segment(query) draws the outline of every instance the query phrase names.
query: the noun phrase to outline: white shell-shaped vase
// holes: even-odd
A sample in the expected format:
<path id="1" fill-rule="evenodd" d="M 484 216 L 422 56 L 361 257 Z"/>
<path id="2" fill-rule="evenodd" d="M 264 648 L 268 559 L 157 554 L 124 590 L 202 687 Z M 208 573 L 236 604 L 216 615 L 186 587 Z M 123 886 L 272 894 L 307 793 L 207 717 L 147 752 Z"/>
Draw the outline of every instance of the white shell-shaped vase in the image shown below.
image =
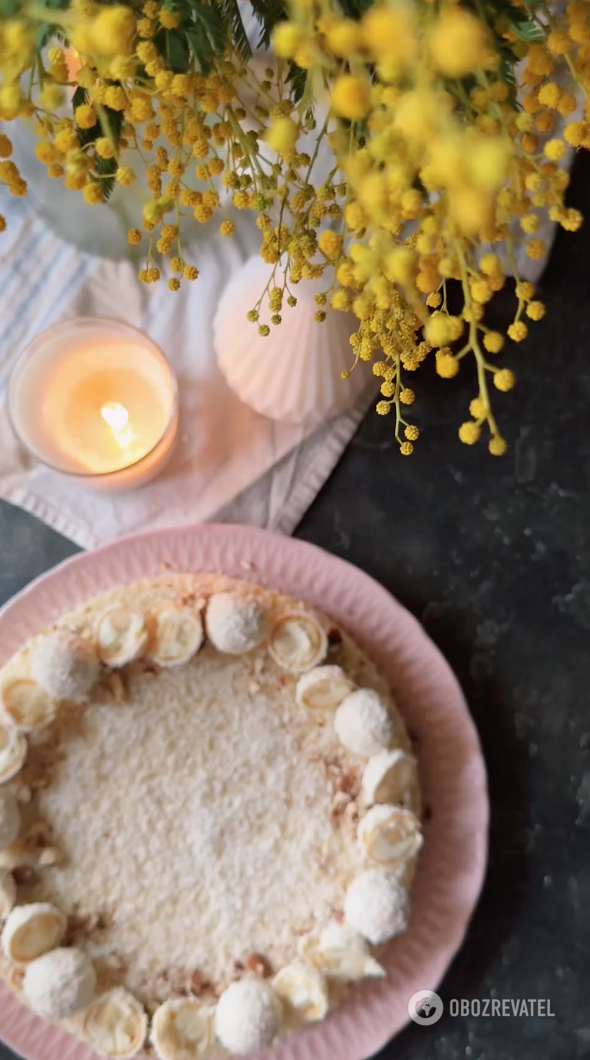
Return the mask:
<path id="1" fill-rule="evenodd" d="M 352 407 L 372 376 L 365 363 L 359 362 L 349 379 L 342 380 L 341 371 L 351 368 L 354 360 L 349 338 L 359 324 L 352 314 L 329 310 L 326 320 L 320 324 L 313 319 L 318 307 L 314 301 L 315 294 L 326 290 L 327 279 L 317 281 L 303 280 L 292 288 L 298 304 L 291 308 L 284 299 L 281 325 L 272 326 L 266 296 L 263 300 L 258 325 L 247 321 L 247 313 L 256 306 L 272 275 L 272 268 L 259 257 L 252 257 L 245 262 L 231 278 L 221 297 L 214 321 L 214 340 L 218 364 L 229 386 L 242 401 L 261 414 L 283 422 L 314 426 Z M 267 322 L 272 330 L 267 337 L 260 337 L 257 326 Z M 276 270 L 275 283 L 280 286 L 283 277 Z"/>

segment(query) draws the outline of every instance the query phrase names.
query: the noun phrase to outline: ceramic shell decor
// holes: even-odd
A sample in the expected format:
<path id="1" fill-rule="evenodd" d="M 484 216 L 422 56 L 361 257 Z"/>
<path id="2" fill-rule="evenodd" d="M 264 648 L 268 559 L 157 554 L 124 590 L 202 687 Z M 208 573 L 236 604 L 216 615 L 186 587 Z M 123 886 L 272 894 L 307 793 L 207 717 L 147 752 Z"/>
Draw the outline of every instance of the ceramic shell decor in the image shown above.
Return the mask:
<path id="1" fill-rule="evenodd" d="M 241 400 L 261 414 L 285 422 L 313 426 L 325 421 L 352 406 L 371 378 L 370 369 L 360 361 L 348 381 L 341 378 L 341 371 L 352 368 L 353 357 L 349 339 L 358 323 L 352 314 L 329 312 L 326 321 L 319 323 L 313 319 L 318 307 L 314 301 L 315 294 L 326 290 L 326 279 L 302 282 L 292 289 L 298 301 L 296 307 L 288 307 L 285 298 L 280 326 L 272 326 L 268 337 L 258 335 L 258 326 L 248 321 L 245 316 L 258 302 L 272 275 L 272 267 L 258 257 L 251 257 L 231 278 L 221 297 L 214 322 L 214 340 L 218 364 L 228 384 Z M 260 323 L 270 323 L 270 314 L 264 300 Z M 277 275 L 277 286 L 282 280 Z"/>

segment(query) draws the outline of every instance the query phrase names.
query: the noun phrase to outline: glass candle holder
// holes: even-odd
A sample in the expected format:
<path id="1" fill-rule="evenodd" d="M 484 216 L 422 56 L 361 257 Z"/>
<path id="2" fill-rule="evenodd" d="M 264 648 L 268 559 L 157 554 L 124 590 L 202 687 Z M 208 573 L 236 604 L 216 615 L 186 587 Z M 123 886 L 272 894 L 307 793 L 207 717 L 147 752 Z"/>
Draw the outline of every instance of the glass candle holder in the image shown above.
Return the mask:
<path id="1" fill-rule="evenodd" d="M 13 429 L 22 446 L 41 463 L 90 489 L 118 493 L 145 485 L 163 470 L 173 450 L 178 430 L 178 396 L 175 375 L 161 350 L 142 332 L 118 321 L 98 318 L 81 318 L 56 325 L 36 337 L 23 352 L 9 377 L 7 406 Z"/>

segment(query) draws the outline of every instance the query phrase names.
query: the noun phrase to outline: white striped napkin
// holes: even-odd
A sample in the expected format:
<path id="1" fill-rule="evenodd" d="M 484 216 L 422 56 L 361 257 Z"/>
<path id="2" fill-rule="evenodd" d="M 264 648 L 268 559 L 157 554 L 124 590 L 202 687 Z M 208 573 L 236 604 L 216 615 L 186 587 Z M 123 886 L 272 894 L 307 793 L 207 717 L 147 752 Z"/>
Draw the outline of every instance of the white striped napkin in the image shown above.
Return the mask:
<path id="1" fill-rule="evenodd" d="M 135 266 L 128 262 L 106 260 L 78 250 L 62 241 L 22 200 L 0 195 L 0 211 L 8 217 L 9 227 L 0 238 L 0 389 L 0 496 L 28 510 L 86 549 L 134 531 L 222 518 L 292 532 L 334 466 L 371 401 L 373 386 L 351 411 L 310 434 L 303 428 L 270 421 L 243 405 L 228 388 L 217 366 L 212 345 L 212 320 L 220 293 L 229 276 L 253 251 L 253 233 L 240 231 L 238 240 L 214 236 L 198 245 L 199 280 L 173 295 L 163 283 L 147 289 L 137 281 Z M 181 401 L 181 437 L 170 465 L 158 480 L 135 492 L 118 496 L 93 494 L 31 460 L 14 440 L 4 407 L 6 379 L 21 350 L 38 333 L 56 322 L 81 316 L 118 318 L 144 330 L 166 353 L 179 377 Z"/>

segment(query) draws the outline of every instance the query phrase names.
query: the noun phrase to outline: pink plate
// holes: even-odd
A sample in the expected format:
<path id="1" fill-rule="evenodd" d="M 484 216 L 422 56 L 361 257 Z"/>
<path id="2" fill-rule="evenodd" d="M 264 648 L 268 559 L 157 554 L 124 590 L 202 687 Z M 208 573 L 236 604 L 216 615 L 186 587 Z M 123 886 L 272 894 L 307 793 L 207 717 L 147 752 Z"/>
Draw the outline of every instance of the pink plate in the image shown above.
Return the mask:
<path id="1" fill-rule="evenodd" d="M 353 991 L 345 1004 L 322 1023 L 265 1051 L 257 1060 L 366 1060 L 408 1022 L 407 1002 L 416 991 L 435 989 L 462 941 L 482 885 L 487 853 L 488 807 L 485 770 L 477 734 L 455 676 L 416 620 L 377 583 L 353 566 L 309 544 L 257 529 L 231 525 L 205 525 L 139 534 L 75 557 L 46 573 L 7 604 L 0 613 L 0 666 L 30 637 L 49 625 L 57 616 L 95 594 L 116 585 L 158 575 L 166 570 L 219 572 L 259 582 L 300 598 L 328 612 L 365 649 L 389 680 L 417 746 L 425 806 L 432 812 L 425 826 L 426 840 L 413 890 L 410 929 L 391 943 L 386 953 L 387 980 L 364 985 Z M 96 1060 L 96 1055 L 88 1046 L 29 1012 L 3 984 L 0 988 L 0 1038 L 28 1060 Z"/>

